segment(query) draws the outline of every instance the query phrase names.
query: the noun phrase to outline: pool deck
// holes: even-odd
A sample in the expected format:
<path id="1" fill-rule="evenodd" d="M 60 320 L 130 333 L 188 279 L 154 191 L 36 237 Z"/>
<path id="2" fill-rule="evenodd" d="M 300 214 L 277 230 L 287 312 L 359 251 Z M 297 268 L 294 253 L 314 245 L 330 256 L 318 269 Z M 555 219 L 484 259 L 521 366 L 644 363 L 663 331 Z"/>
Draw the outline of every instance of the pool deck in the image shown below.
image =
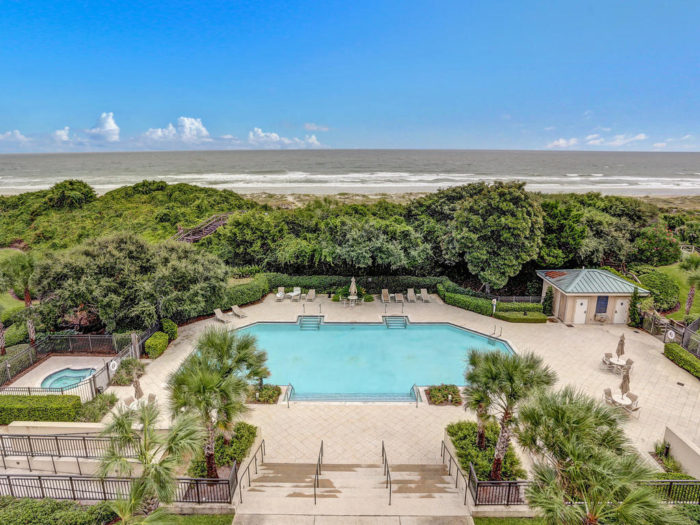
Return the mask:
<path id="1" fill-rule="evenodd" d="M 408 303 L 404 305 L 393 303 L 386 305 L 378 301 L 349 307 L 322 297 L 311 303 L 276 302 L 273 295 L 268 295 L 263 302 L 243 308 L 248 317 L 241 319 L 231 318 L 230 328 L 238 328 L 254 322 L 295 322 L 299 315 L 318 315 L 320 308 L 326 322 L 382 322 L 382 315 L 407 315 L 412 322 L 447 322 L 489 335 L 495 332 L 518 352 L 534 351 L 559 374 L 558 386 L 571 384 L 596 397 L 602 397 L 603 388 L 618 389 L 620 376 L 600 369 L 599 365 L 603 352 L 614 352 L 621 334 L 626 337 L 626 355 L 635 361 L 631 376 L 631 391 L 639 395 L 640 419 L 631 418 L 625 425 L 626 433 L 644 456 L 662 436 L 666 425 L 673 425 L 700 445 L 700 381 L 662 356 L 663 344 L 652 336 L 621 325 L 583 325 L 572 327 L 559 323 L 535 324 L 514 324 L 496 320 L 444 304 L 434 295 L 431 303 Z M 335 462 L 375 462 L 379 460 L 383 439 L 394 463 L 432 463 L 438 460 L 445 424 L 475 417 L 461 408 L 406 404 L 292 402 L 289 409 L 284 405 L 267 406 L 253 405 L 244 418 L 261 428 L 269 458 L 289 461 L 314 462 L 323 438 L 326 458 Z M 141 384 L 145 394 L 154 393 L 166 413 L 168 396 L 165 386 L 168 377 L 193 350 L 197 338 L 207 326 L 224 326 L 213 318 L 180 327 L 180 336 L 163 355 L 148 365 Z M 131 387 L 110 387 L 121 399 L 134 395 Z"/>
<path id="2" fill-rule="evenodd" d="M 112 356 L 52 356 L 31 369 L 26 373 L 19 377 L 8 386 L 13 387 L 40 387 L 43 380 L 49 375 L 59 370 L 66 368 L 80 369 L 83 368 L 91 368 L 100 369 Z"/>

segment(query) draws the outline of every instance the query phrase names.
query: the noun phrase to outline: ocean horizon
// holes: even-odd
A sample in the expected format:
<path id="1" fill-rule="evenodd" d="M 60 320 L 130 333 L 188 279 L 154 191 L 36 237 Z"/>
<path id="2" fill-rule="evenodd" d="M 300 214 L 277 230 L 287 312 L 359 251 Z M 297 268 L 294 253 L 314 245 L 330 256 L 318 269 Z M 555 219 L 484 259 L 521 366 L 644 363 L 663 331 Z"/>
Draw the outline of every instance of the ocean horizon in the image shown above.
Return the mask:
<path id="1" fill-rule="evenodd" d="M 85 181 L 100 194 L 147 179 L 176 183 L 186 183 L 245 193 L 309 193 L 313 194 L 356 193 L 393 193 L 428 192 L 447 187 L 475 182 L 522 181 L 528 190 L 549 193 L 597 191 L 606 194 L 631 195 L 700 195 L 700 152 L 619 152 L 499 150 L 327 150 L 294 150 L 178 151 L 6 154 L 0 155 L 0 193 L 8 195 L 45 189 L 62 180 L 73 178 Z"/>

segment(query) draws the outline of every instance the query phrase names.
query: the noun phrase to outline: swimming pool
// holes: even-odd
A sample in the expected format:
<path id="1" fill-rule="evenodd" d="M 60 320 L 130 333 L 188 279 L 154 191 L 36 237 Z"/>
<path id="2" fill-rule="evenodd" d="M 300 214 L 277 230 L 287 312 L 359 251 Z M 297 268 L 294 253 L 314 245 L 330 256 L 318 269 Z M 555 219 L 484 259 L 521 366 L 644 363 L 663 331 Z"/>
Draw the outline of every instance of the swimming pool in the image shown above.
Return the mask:
<path id="1" fill-rule="evenodd" d="M 41 386 L 43 388 L 68 388 L 78 383 L 91 375 L 95 372 L 95 368 L 84 368 L 80 369 L 64 368 L 49 375 L 42 381 Z"/>
<path id="2" fill-rule="evenodd" d="M 412 384 L 425 385 L 445 383 L 463 385 L 467 352 L 471 349 L 511 351 L 510 347 L 502 341 L 444 323 L 408 324 L 406 328 L 390 329 L 384 324 L 336 323 L 321 324 L 319 330 L 302 330 L 297 323 L 258 323 L 238 330 L 256 336 L 259 347 L 268 352 L 269 383 L 283 385 L 290 383 L 294 386 L 296 399 L 394 398 L 398 400 L 408 400 Z"/>

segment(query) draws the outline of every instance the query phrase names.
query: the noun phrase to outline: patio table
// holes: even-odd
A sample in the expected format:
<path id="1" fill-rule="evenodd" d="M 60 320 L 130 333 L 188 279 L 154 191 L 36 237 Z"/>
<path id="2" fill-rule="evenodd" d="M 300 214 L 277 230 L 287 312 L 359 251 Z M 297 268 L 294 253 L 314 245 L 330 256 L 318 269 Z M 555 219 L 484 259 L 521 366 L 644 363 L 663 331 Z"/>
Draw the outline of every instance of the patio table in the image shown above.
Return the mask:
<path id="1" fill-rule="evenodd" d="M 614 394 L 613 393 L 612 398 L 614 402 L 621 406 L 628 406 L 632 405 L 632 400 L 621 394 Z"/>
<path id="2" fill-rule="evenodd" d="M 608 361 L 612 364 L 618 366 L 622 366 L 626 365 L 627 358 L 623 357 L 617 358 L 618 357 L 613 357 Z"/>

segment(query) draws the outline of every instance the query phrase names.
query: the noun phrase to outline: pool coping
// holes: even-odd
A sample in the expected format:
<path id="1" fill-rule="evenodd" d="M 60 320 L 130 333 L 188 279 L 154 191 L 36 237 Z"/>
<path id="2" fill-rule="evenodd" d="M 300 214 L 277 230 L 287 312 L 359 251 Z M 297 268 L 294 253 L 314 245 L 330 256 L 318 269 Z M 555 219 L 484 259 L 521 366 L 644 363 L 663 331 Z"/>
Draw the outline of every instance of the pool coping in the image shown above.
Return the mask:
<path id="1" fill-rule="evenodd" d="M 344 400 L 289 400 L 290 403 L 319 404 L 324 405 L 337 404 L 341 405 L 352 404 L 366 404 L 373 405 L 377 404 L 394 405 L 400 405 L 409 404 L 413 405 L 424 404 L 429 405 L 424 392 L 430 385 L 413 385 L 419 389 L 421 395 L 419 400 L 396 401 L 380 400 L 373 401 L 365 400 L 352 401 L 352 399 Z M 382 315 L 382 318 L 387 317 L 406 317 L 410 325 L 447 325 L 457 329 L 484 337 L 503 343 L 512 354 L 518 354 L 514 345 L 507 339 L 486 334 L 451 322 L 411 321 L 409 316 L 405 315 L 401 316 L 390 316 Z M 250 327 L 261 324 L 299 325 L 300 318 L 305 315 L 297 315 L 297 321 L 255 321 L 233 328 L 234 331 Z M 353 322 L 335 321 L 322 321 L 321 324 L 332 325 L 367 325 L 386 326 L 385 322 L 379 321 Z M 278 405 L 286 404 L 287 400 L 283 401 L 289 384 L 287 385 L 279 385 L 283 390 L 282 395 L 279 396 Z M 318 315 L 309 315 L 307 316 L 320 317 L 326 317 L 322 314 Z M 456 385 L 461 388 L 466 387 L 466 385 Z"/>

